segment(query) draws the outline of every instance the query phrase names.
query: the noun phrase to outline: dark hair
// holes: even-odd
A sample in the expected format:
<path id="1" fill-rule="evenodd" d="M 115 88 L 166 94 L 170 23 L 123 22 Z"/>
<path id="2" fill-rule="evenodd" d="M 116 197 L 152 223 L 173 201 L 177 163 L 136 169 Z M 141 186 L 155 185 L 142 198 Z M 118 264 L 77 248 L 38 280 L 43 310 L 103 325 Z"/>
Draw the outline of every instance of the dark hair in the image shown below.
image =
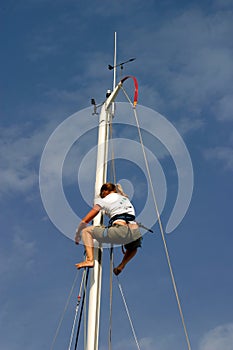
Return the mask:
<path id="1" fill-rule="evenodd" d="M 108 182 L 108 183 L 103 184 L 100 190 L 100 196 L 102 199 L 102 192 L 105 191 L 114 192 L 118 193 L 123 196 L 128 197 L 123 191 L 123 190 L 120 184 L 116 184 L 116 185 L 112 183 Z"/>
<path id="2" fill-rule="evenodd" d="M 112 183 L 108 182 L 108 183 L 103 184 L 100 190 L 100 197 L 102 197 L 102 193 L 103 191 L 107 191 L 111 192 L 114 191 L 112 192 L 117 192 L 116 187 L 116 185 Z"/>

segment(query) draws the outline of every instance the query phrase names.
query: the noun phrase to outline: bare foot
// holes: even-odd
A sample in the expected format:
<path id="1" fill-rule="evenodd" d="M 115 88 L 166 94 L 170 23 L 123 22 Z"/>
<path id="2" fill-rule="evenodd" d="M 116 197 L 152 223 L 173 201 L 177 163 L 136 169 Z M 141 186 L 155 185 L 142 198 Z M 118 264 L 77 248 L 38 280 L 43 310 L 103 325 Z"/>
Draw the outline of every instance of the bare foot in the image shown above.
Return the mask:
<path id="1" fill-rule="evenodd" d="M 123 269 L 124 268 L 119 266 L 115 268 L 114 267 L 113 271 L 116 276 L 120 274 L 122 271 Z"/>
<path id="2" fill-rule="evenodd" d="M 90 260 L 85 260 L 87 261 L 84 261 L 80 263 L 75 264 L 76 268 L 79 269 L 88 267 L 90 268 L 94 267 L 94 261 Z"/>

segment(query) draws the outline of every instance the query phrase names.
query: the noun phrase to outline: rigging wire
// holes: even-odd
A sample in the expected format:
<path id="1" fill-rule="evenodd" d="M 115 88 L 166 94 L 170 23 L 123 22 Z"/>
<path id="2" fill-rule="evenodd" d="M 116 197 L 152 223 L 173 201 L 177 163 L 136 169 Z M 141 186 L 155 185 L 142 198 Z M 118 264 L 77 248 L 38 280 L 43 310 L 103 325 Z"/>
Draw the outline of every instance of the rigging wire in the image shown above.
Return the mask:
<path id="1" fill-rule="evenodd" d="M 110 302 L 109 323 L 109 333 L 108 346 L 109 350 L 113 349 L 112 348 L 112 300 L 113 286 L 112 288 L 113 281 L 112 276 L 113 278 L 114 258 L 113 253 L 114 251 L 112 246 L 110 249 Z M 110 131 L 110 135 L 109 140 L 110 138 L 111 152 L 111 172 L 110 177 L 113 178 L 113 183 L 117 184 L 116 183 L 116 172 L 114 158 L 115 160 L 113 142 L 112 118 L 110 121 L 109 127 Z M 119 281 L 119 279 L 117 276 L 118 284 L 118 285 L 123 301 L 133 334 L 138 350 L 140 350 L 139 342 L 138 342 L 136 334 L 131 317 L 130 316 L 129 310 L 124 296 L 123 290 Z"/>
<path id="2" fill-rule="evenodd" d="M 76 307 L 74 320 L 72 329 L 70 339 L 68 350 L 72 349 L 71 348 L 73 338 L 74 334 L 75 328 L 78 312 L 81 299 L 83 286 L 84 281 L 86 273 L 86 269 L 83 270 L 81 285 L 80 286 L 80 287 L 78 295 L 78 299 Z"/>
<path id="3" fill-rule="evenodd" d="M 84 349 L 87 349 L 87 297 L 85 297 L 84 302 L 84 318 L 83 323 L 84 321 L 84 325 L 83 329 L 84 328 L 83 332 L 84 338 Z M 85 283 L 85 289 L 84 291 L 86 295 L 87 292 L 87 286 Z"/>
<path id="4" fill-rule="evenodd" d="M 109 137 L 110 141 L 111 155 L 111 169 L 110 178 L 113 179 L 113 183 L 116 184 L 116 177 L 115 160 L 114 150 L 113 141 L 113 135 L 112 118 L 112 114 L 110 115 L 109 126 L 109 133 L 110 133 Z"/>
<path id="5" fill-rule="evenodd" d="M 50 350 L 52 350 L 54 349 L 54 345 L 56 341 L 57 337 L 61 327 L 64 317 L 68 307 L 70 300 L 71 297 L 75 286 L 78 278 L 79 272 L 80 271 L 77 271 L 75 276 L 74 281 L 73 283 L 68 297 L 63 311 L 59 322 L 57 328 L 51 345 Z"/>
<path id="6" fill-rule="evenodd" d="M 114 250 L 113 245 L 110 249 L 110 304 L 109 309 L 110 307 L 109 318 L 109 333 L 108 346 L 109 350 L 113 349 L 112 348 L 112 311 L 113 289 L 113 279 L 114 257 Z M 110 178 L 113 183 L 116 184 L 116 172 L 114 158 L 115 160 L 113 141 L 113 136 L 112 119 L 113 115 L 111 113 L 109 125 L 110 135 L 109 135 L 111 150 L 111 169 Z M 139 344 L 133 325 L 130 315 L 123 292 L 123 290 L 120 284 L 118 277 L 117 276 L 119 289 L 121 293 L 123 301 L 133 334 L 138 350 L 140 350 Z"/>
<path id="7" fill-rule="evenodd" d="M 121 87 L 127 99 L 133 108 L 136 123 L 143 154 L 146 168 L 148 176 L 150 187 L 151 190 L 156 213 L 158 220 L 160 230 L 164 247 L 171 278 L 176 298 L 179 311 L 184 331 L 187 344 L 189 350 L 191 350 L 191 347 L 187 329 L 185 322 L 183 313 L 179 296 L 177 288 L 173 271 L 170 258 L 166 241 L 163 227 L 160 215 L 156 198 L 153 184 L 152 180 L 149 166 L 146 154 L 141 132 L 138 118 L 136 109 L 132 102 L 131 101 L 125 90 L 122 85 L 122 87 Z"/>
<path id="8" fill-rule="evenodd" d="M 79 336 L 81 324 L 82 316 L 84 306 L 84 302 L 86 298 L 86 294 L 88 278 L 89 274 L 89 268 L 87 268 L 87 271 L 85 281 L 85 285 L 82 301 L 80 312 L 78 323 L 77 332 L 76 337 L 74 350 L 77 350 L 77 348 Z"/>
<path id="9" fill-rule="evenodd" d="M 125 308 L 129 321 L 133 335 L 135 341 L 137 346 L 138 350 L 140 350 L 140 348 L 138 340 L 136 334 L 131 317 L 130 316 L 129 309 L 127 305 L 126 300 L 124 296 L 123 290 L 119 280 L 119 278 L 120 277 L 116 276 L 117 277 L 118 285 L 122 298 Z"/>
<path id="10" fill-rule="evenodd" d="M 112 288 L 113 282 L 113 249 L 113 245 L 110 249 L 110 304 L 109 309 L 110 307 L 109 322 L 109 350 L 113 349 L 112 348 L 112 308 L 113 290 L 113 286 Z"/>

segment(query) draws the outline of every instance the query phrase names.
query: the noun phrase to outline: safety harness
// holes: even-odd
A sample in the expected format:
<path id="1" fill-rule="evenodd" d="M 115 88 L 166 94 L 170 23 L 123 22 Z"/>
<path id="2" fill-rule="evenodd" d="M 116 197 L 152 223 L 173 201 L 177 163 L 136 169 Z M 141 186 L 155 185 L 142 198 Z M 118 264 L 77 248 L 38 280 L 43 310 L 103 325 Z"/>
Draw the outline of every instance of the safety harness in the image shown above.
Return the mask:
<path id="1" fill-rule="evenodd" d="M 114 216 L 109 220 L 108 227 L 111 227 L 114 222 L 114 221 L 119 220 L 124 220 L 127 224 L 131 221 L 135 220 L 135 216 L 131 214 L 125 213 L 121 213 L 123 214 L 118 214 Z"/>

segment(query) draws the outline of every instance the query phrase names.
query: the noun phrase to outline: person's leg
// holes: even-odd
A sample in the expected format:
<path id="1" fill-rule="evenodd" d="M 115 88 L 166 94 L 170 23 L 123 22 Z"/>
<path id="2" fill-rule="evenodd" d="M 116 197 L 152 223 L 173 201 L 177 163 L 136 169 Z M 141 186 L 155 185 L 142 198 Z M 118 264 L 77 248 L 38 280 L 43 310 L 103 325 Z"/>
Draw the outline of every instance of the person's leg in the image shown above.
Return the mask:
<path id="1" fill-rule="evenodd" d="M 86 260 L 82 262 L 75 264 L 75 265 L 78 269 L 86 267 L 93 267 L 94 265 L 94 256 L 93 239 L 92 234 L 93 226 L 88 226 L 82 230 L 82 240 L 84 244 L 86 253 Z"/>
<path id="2" fill-rule="evenodd" d="M 127 263 L 134 257 L 137 252 L 137 248 L 136 248 L 132 250 L 126 250 L 126 251 L 122 260 L 120 264 L 115 268 L 114 269 L 113 271 L 115 275 L 119 275 L 122 271 Z"/>

